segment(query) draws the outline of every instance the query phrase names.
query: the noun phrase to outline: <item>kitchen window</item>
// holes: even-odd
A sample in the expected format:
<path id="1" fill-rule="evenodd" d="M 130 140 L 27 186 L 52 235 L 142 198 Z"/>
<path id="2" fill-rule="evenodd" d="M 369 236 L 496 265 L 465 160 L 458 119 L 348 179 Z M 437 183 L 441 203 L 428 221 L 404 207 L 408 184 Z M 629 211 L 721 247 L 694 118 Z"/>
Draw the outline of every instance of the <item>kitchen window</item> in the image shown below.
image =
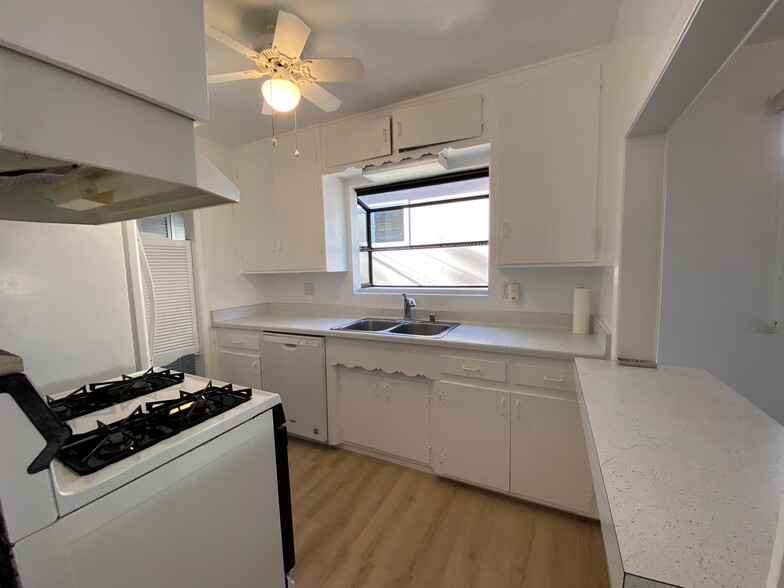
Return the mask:
<path id="1" fill-rule="evenodd" d="M 489 219 L 489 178 L 487 169 L 453 173 L 436 177 L 357 189 L 357 221 L 359 248 L 360 276 L 362 287 L 449 288 L 482 289 L 488 286 Z"/>

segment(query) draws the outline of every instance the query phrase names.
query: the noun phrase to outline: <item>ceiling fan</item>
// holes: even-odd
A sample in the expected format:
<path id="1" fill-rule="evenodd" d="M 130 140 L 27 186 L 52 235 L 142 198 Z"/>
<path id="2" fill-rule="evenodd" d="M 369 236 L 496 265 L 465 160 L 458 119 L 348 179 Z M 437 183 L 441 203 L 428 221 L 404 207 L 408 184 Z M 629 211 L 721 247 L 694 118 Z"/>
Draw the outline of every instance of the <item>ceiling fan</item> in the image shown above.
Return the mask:
<path id="1" fill-rule="evenodd" d="M 295 15 L 279 10 L 271 47 L 256 51 L 209 25 L 205 25 L 205 31 L 208 36 L 245 56 L 256 64 L 256 69 L 207 76 L 209 84 L 267 77 L 261 89 L 264 100 L 262 114 L 293 111 L 302 96 L 326 112 L 333 112 L 342 104 L 341 100 L 325 89 L 318 82 L 358 82 L 363 78 L 364 68 L 360 60 L 355 58 L 302 59 L 301 54 L 311 31 L 310 27 Z"/>

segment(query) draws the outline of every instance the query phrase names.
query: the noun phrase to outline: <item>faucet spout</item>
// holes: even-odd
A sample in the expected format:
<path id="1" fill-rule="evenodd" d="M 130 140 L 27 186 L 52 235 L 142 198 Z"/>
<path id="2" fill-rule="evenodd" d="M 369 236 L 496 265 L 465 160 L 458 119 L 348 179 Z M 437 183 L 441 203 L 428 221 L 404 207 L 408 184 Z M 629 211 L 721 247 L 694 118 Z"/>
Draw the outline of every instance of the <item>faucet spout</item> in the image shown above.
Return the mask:
<path id="1" fill-rule="evenodd" d="M 408 321 L 412 321 L 412 310 L 416 305 L 415 299 L 408 297 L 406 293 L 402 293 L 403 299 L 404 297 L 403 316 L 404 320 Z"/>

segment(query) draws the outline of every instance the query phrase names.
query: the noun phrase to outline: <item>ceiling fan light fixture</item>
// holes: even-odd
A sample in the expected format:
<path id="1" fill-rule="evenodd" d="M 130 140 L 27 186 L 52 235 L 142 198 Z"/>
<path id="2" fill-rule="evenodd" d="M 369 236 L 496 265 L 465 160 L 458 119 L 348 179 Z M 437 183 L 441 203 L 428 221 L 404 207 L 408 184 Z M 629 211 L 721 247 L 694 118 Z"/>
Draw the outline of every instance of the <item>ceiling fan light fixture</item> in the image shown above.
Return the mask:
<path id="1" fill-rule="evenodd" d="M 284 78 L 272 78 L 265 81 L 262 85 L 261 90 L 264 100 L 275 110 L 279 112 L 288 112 L 294 109 L 298 104 L 300 100 L 301 94 L 299 87 L 294 83 Z"/>

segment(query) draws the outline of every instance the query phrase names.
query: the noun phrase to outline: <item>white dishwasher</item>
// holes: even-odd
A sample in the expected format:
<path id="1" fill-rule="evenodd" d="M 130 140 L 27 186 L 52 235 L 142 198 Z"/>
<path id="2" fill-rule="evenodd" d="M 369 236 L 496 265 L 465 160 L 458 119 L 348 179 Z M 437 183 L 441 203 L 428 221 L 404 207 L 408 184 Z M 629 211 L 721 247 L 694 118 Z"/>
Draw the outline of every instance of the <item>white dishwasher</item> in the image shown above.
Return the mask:
<path id="1" fill-rule="evenodd" d="M 323 442 L 327 442 L 326 368 L 324 338 L 281 333 L 264 332 L 262 342 L 261 354 L 263 385 L 265 391 L 276 393 L 280 396 L 287 421 L 288 431 L 295 435 Z"/>

